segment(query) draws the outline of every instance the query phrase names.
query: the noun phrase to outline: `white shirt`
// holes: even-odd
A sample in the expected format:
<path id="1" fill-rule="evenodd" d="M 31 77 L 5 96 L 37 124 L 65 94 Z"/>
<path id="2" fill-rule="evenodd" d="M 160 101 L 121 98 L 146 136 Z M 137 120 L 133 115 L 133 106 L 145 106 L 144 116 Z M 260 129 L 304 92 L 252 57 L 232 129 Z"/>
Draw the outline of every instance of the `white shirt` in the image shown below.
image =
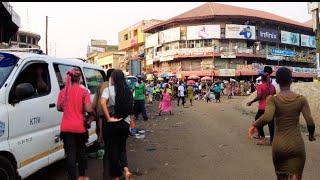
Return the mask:
<path id="1" fill-rule="evenodd" d="M 179 93 L 179 97 L 184 97 L 185 96 L 184 93 L 185 90 L 183 85 L 180 85 L 178 88 Z"/>
<path id="2" fill-rule="evenodd" d="M 108 86 L 110 87 L 106 87 L 103 91 L 101 97 L 102 98 L 108 99 L 109 103 L 109 106 L 111 106 L 115 104 L 115 93 L 114 86 Z"/>
<path id="3" fill-rule="evenodd" d="M 110 86 L 104 89 L 102 94 L 101 97 L 102 98 L 108 99 L 108 106 L 112 106 L 115 105 L 115 91 L 114 86 Z M 128 116 L 123 120 L 126 122 L 129 124 L 130 124 L 130 116 Z"/>

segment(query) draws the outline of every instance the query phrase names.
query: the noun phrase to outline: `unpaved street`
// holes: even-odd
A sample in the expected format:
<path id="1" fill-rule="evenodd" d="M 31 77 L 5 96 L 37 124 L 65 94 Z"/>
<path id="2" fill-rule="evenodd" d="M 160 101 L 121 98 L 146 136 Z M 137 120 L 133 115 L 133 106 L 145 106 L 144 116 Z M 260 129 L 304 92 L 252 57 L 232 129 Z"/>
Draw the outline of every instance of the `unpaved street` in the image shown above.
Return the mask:
<path id="1" fill-rule="evenodd" d="M 238 97 L 229 101 L 223 97 L 220 104 L 202 102 L 196 101 L 193 107 L 184 108 L 174 106 L 174 115 L 164 115 L 160 117 L 156 116 L 157 103 L 148 107 L 150 119 L 147 123 L 141 120 L 135 122 L 138 128 L 149 130 L 151 132 L 146 132 L 144 139 L 129 138 L 127 147 L 130 169 L 135 174 L 134 179 L 173 179 L 184 180 L 189 179 L 200 180 L 198 179 L 210 180 L 214 179 L 219 180 L 257 180 L 271 180 L 276 178 L 273 168 L 271 153 L 271 146 L 259 146 L 255 145 L 254 140 L 247 139 L 247 130 L 254 117 L 244 114 L 236 108 L 237 104 L 244 98 Z M 307 157 L 303 178 L 307 180 L 317 180 L 320 176 L 320 158 L 319 154 L 320 150 L 319 136 L 316 142 L 309 142 L 303 132 L 306 147 Z M 44 179 L 48 180 L 55 179 L 66 179 L 66 175 L 64 161 L 60 161 L 32 176 L 27 180 Z M 102 160 L 89 159 L 89 166 L 88 175 L 91 179 L 96 180 L 102 179 Z"/>

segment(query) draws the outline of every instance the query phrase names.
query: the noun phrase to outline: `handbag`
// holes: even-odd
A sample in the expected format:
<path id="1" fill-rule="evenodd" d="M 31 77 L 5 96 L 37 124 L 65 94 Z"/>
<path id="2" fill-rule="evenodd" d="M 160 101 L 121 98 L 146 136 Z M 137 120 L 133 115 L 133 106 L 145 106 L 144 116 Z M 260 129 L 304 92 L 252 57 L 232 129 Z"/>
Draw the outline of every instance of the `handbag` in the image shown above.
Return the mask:
<path id="1" fill-rule="evenodd" d="M 86 129 L 90 129 L 91 127 L 91 122 L 95 120 L 95 116 L 92 114 L 86 113 L 85 108 L 85 97 L 87 92 L 88 91 L 84 90 L 82 99 L 83 105 L 84 122 L 84 126 Z"/>

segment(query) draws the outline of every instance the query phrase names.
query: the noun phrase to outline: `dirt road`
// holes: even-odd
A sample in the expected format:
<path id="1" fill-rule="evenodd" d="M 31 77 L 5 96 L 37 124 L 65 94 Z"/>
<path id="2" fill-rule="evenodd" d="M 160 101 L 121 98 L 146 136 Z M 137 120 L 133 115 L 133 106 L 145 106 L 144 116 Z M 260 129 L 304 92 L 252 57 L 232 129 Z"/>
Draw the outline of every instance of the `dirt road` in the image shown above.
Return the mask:
<path id="1" fill-rule="evenodd" d="M 145 135 L 144 139 L 129 138 L 127 147 L 130 169 L 135 174 L 134 179 L 162 179 L 166 180 L 171 179 L 184 180 L 189 179 L 202 180 L 210 180 L 214 179 L 219 180 L 269 180 L 276 179 L 273 167 L 271 153 L 271 146 L 256 146 L 254 140 L 247 139 L 247 130 L 254 117 L 244 114 L 236 108 L 236 104 L 245 98 L 238 97 L 231 100 L 223 98 L 221 103 L 207 103 L 203 101 L 194 103 L 194 106 L 186 108 L 174 106 L 174 115 L 170 115 L 156 116 L 156 111 L 157 104 L 148 107 L 151 119 L 147 122 L 140 120 L 136 122 L 137 127 L 148 130 Z M 303 132 L 306 148 L 307 156 L 303 178 L 309 180 L 317 180 L 320 176 L 320 158 L 319 154 L 320 150 L 320 141 L 319 136 L 316 142 L 309 142 Z M 29 180 L 42 179 L 66 179 L 65 166 L 64 161 L 60 161 L 27 179 Z M 89 166 L 88 175 L 91 179 L 96 180 L 102 179 L 102 160 L 89 159 Z M 267 133 L 267 126 L 265 130 Z"/>

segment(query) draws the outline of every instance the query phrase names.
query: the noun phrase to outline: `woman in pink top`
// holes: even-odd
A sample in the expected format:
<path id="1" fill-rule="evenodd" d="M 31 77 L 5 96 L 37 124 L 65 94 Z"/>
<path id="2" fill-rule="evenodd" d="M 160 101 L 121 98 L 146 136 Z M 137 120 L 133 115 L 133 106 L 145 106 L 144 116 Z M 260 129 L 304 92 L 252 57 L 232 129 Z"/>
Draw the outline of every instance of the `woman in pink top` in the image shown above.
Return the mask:
<path id="1" fill-rule="evenodd" d="M 84 180 L 89 178 L 85 176 L 85 170 L 87 167 L 86 161 L 85 146 L 87 139 L 88 134 L 84 125 L 84 111 L 89 113 L 93 113 L 92 108 L 91 110 L 89 91 L 80 84 L 81 72 L 75 68 L 67 72 L 66 80 L 66 84 L 64 88 L 60 91 L 57 104 L 57 110 L 63 112 L 63 116 L 60 129 L 61 131 L 61 138 L 63 139 L 65 152 L 67 157 L 67 169 L 70 180 L 76 180 L 76 173 L 77 161 L 79 164 L 79 180 Z"/>

